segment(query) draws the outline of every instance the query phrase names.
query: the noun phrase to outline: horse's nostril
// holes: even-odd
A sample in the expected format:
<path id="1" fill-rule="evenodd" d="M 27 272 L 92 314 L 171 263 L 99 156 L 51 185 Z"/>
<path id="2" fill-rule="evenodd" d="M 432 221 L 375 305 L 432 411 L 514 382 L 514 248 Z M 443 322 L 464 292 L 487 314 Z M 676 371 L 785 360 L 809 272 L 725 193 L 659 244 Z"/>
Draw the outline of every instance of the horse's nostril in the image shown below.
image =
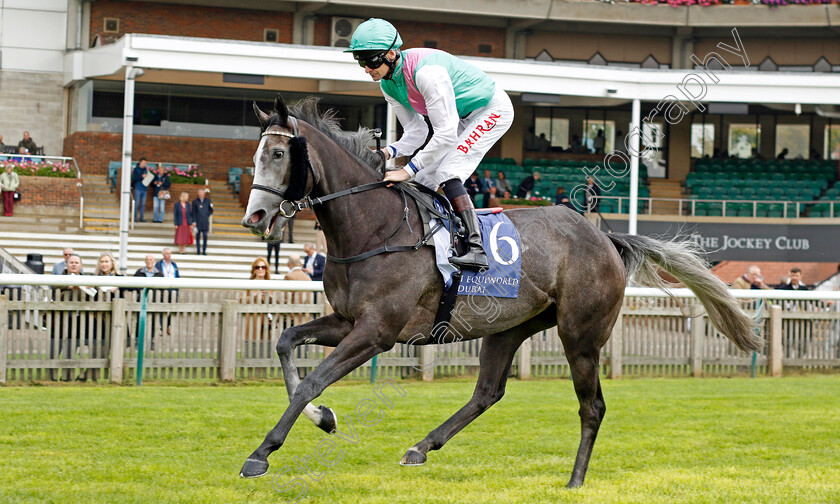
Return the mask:
<path id="1" fill-rule="evenodd" d="M 265 210 L 261 210 L 256 212 L 249 219 L 250 223 L 255 224 L 262 220 L 265 215 Z"/>

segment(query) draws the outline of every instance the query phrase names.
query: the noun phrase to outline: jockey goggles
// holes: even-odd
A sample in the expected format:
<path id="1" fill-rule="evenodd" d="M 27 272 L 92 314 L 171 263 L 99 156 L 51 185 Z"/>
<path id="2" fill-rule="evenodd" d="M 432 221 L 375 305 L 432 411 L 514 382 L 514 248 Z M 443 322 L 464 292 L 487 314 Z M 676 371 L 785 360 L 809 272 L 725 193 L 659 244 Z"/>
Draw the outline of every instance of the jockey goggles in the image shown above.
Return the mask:
<path id="1" fill-rule="evenodd" d="M 397 40 L 398 33 L 395 33 L 394 39 L 389 47 L 383 51 L 358 51 L 353 53 L 354 59 L 359 63 L 360 67 L 365 68 L 365 67 L 373 69 L 379 68 L 383 64 L 389 62 L 386 57 L 387 53 L 393 48 Z"/>

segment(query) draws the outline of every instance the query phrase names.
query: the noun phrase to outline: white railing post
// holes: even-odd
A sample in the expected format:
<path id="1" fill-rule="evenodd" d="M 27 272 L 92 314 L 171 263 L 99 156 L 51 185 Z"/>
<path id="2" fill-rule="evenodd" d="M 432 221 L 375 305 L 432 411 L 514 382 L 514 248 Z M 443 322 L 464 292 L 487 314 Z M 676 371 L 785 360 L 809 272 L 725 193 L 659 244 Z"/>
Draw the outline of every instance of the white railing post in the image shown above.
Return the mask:
<path id="1" fill-rule="evenodd" d="M 772 305 L 770 308 L 770 326 L 769 345 L 770 377 L 782 377 L 782 358 L 783 354 L 782 339 L 782 308 L 778 305 Z"/>
<path id="2" fill-rule="evenodd" d="M 115 298 L 112 302 L 110 364 L 110 383 L 120 384 L 123 380 L 124 360 L 127 327 L 126 322 L 126 317 L 127 301 L 122 298 Z"/>
<path id="3" fill-rule="evenodd" d="M 425 345 L 420 347 L 420 360 L 419 365 L 422 371 L 421 372 L 422 381 L 432 382 L 434 378 L 435 346 L 433 345 Z"/>
<path id="4" fill-rule="evenodd" d="M 620 311 L 618 317 L 612 330 L 609 343 L 610 345 L 610 357 L 609 378 L 614 379 L 618 379 L 622 378 L 623 368 L 623 312 Z"/>
<path id="5" fill-rule="evenodd" d="M 8 307 L 9 299 L 7 295 L 0 295 L 0 383 L 6 383 L 7 363 L 7 346 L 9 326 L 8 327 L 9 311 Z"/>
<path id="6" fill-rule="evenodd" d="M 237 305 L 239 304 L 236 300 L 228 299 L 224 301 L 222 316 L 222 331 L 220 336 L 219 375 L 221 381 L 234 381 L 236 372 L 236 342 L 237 338 L 236 323 L 236 318 L 238 314 Z"/>
<path id="7" fill-rule="evenodd" d="M 531 363 L 532 339 L 528 338 L 520 346 L 517 360 L 518 374 L 518 379 L 527 379 L 531 378 Z"/>
<path id="8" fill-rule="evenodd" d="M 706 328 L 706 321 L 705 312 L 702 306 L 698 304 L 690 305 L 689 312 L 691 319 L 690 342 L 690 366 L 693 377 L 703 377 L 703 357 L 704 343 Z"/>

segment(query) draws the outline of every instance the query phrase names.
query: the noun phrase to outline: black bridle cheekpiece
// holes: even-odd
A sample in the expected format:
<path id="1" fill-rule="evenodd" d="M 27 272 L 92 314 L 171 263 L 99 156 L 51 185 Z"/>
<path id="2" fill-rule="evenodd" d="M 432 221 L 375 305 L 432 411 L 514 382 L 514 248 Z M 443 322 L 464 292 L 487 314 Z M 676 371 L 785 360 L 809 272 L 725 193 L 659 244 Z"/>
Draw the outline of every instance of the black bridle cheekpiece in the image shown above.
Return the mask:
<path id="1" fill-rule="evenodd" d="M 289 116 L 289 120 L 292 124 L 293 133 L 277 130 L 267 130 L 261 133 L 261 137 L 276 135 L 289 138 L 290 172 L 288 187 L 283 191 L 259 184 L 252 184 L 252 189 L 262 190 L 276 195 L 283 198 L 279 211 L 286 217 L 292 217 L 296 212 L 307 206 L 296 202 L 303 199 L 307 196 L 307 188 L 309 172 L 313 170 L 309 156 L 306 138 L 299 135 L 298 123 L 295 117 Z M 282 204 L 287 202 L 292 205 L 290 209 Z"/>

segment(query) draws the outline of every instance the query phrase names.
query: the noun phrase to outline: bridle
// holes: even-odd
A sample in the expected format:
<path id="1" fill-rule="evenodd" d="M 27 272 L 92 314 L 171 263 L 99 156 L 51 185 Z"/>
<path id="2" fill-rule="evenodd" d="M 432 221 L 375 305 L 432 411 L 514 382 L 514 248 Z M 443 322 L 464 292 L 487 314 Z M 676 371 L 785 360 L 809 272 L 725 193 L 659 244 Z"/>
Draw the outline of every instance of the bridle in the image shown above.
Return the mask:
<path id="1" fill-rule="evenodd" d="M 265 185 L 257 184 L 252 184 L 251 188 L 261 190 L 273 194 L 282 198 L 279 209 L 280 213 L 287 218 L 292 218 L 297 212 L 302 210 L 311 205 L 309 197 L 305 196 L 304 200 L 300 202 L 287 199 L 286 191 L 281 191 Z M 267 130 L 261 133 L 260 138 L 274 135 L 286 137 L 292 139 L 304 139 L 299 134 L 299 128 L 297 119 L 292 116 L 288 116 L 292 126 L 292 133 L 280 130 Z M 313 184 L 317 184 L 319 181 L 318 177 L 313 168 L 308 155 L 304 161 L 306 168 L 311 174 L 313 178 Z M 283 206 L 288 204 L 288 208 Z"/>
<path id="2" fill-rule="evenodd" d="M 350 257 L 344 258 L 327 255 L 327 259 L 333 262 L 344 264 L 357 262 L 382 253 L 413 251 L 431 242 L 435 233 L 443 226 L 443 222 L 449 220 L 454 222 L 454 216 L 447 200 L 442 197 L 443 211 L 428 203 L 420 197 L 419 192 L 427 192 L 434 195 L 434 191 L 416 188 L 402 182 L 394 184 L 388 181 L 377 181 L 311 199 L 307 194 L 299 201 L 287 199 L 288 187 L 283 191 L 259 184 L 252 184 L 251 188 L 268 192 L 282 198 L 279 208 L 280 215 L 288 219 L 294 217 L 297 212 L 334 199 L 375 189 L 392 186 L 391 188 L 399 192 L 403 200 L 403 215 L 398 226 L 385 241 L 385 245 L 376 249 Z M 389 245 L 388 241 L 395 236 L 404 223 L 411 229 L 408 219 L 408 197 L 412 198 L 440 220 L 430 230 L 413 245 Z M 261 138 L 271 135 L 276 135 L 290 138 L 293 142 L 297 139 L 305 145 L 305 138 L 299 135 L 298 120 L 292 116 L 288 116 L 292 126 L 293 133 L 277 130 L 261 132 Z M 307 153 L 303 161 L 313 178 L 313 185 L 317 185 L 319 181 Z M 453 245 L 454 247 L 454 234 L 452 234 Z"/>

